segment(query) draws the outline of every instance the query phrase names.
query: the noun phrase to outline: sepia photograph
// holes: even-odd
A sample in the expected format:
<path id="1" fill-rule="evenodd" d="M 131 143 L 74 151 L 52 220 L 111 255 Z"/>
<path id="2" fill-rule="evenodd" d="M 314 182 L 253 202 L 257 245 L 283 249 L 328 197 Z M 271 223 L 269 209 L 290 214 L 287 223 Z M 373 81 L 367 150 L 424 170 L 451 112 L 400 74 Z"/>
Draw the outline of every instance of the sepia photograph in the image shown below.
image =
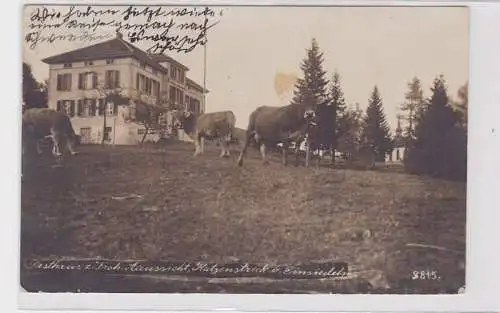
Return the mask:
<path id="1" fill-rule="evenodd" d="M 465 293 L 469 43 L 469 9 L 465 6 L 164 6 L 129 3 L 121 5 L 25 5 L 22 9 L 22 100 L 19 104 L 21 141 L 20 285 L 27 293 L 197 293 L 242 294 L 454 294 Z"/>

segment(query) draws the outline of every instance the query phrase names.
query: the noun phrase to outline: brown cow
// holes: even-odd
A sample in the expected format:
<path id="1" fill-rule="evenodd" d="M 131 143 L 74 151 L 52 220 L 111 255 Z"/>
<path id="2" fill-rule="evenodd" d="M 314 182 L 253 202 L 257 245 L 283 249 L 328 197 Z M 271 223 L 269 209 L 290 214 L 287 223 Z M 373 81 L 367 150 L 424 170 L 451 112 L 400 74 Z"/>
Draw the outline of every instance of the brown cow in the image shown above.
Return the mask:
<path id="1" fill-rule="evenodd" d="M 244 143 L 238 161 L 239 166 L 243 166 L 243 161 L 248 145 L 252 138 L 256 141 L 259 146 L 263 163 L 267 164 L 266 151 L 266 147 L 275 146 L 279 143 L 282 143 L 283 164 L 286 166 L 289 146 L 291 142 L 295 141 L 303 136 L 308 124 L 315 119 L 315 110 L 310 106 L 292 104 L 287 106 L 281 107 L 261 106 L 251 113 Z"/>
<path id="2" fill-rule="evenodd" d="M 207 113 L 197 115 L 188 111 L 185 112 L 177 110 L 171 111 L 175 128 L 182 128 L 187 135 L 194 141 L 195 147 L 194 157 L 204 152 L 204 139 L 219 141 L 221 148 L 221 152 L 220 157 L 229 157 L 229 143 L 232 139 L 236 121 L 235 114 L 231 111 L 226 111 Z"/>
<path id="3" fill-rule="evenodd" d="M 55 157 L 60 157 L 62 154 L 60 150 L 60 144 L 65 143 L 71 155 L 76 155 L 77 153 L 74 148 L 76 143 L 76 135 L 74 131 L 69 117 L 62 112 L 59 112 L 49 108 L 32 108 L 27 110 L 23 113 L 22 122 L 23 154 L 28 146 L 35 145 L 38 154 L 42 153 L 40 146 L 41 139 L 51 138 L 53 142 L 53 148 L 52 152 Z"/>

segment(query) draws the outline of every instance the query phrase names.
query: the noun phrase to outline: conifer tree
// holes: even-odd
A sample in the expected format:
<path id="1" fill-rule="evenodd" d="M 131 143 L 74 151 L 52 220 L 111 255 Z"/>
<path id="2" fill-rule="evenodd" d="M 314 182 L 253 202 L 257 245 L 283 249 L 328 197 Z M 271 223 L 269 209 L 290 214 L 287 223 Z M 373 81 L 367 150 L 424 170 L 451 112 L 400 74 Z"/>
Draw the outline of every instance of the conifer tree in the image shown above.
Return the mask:
<path id="1" fill-rule="evenodd" d="M 385 155 L 391 152 L 392 148 L 392 140 L 390 131 L 383 108 L 383 103 L 377 86 L 375 86 L 371 95 L 363 122 L 363 127 L 361 137 L 362 144 L 371 148 L 375 155 L 375 160 L 381 162 L 385 161 Z"/>
<path id="2" fill-rule="evenodd" d="M 303 73 L 303 77 L 298 79 L 295 85 L 294 96 L 292 100 L 292 104 L 306 104 L 304 103 L 315 105 L 323 104 L 327 98 L 326 87 L 328 83 L 325 77 L 326 73 L 323 69 L 323 54 L 320 50 L 317 42 L 313 37 L 311 45 L 311 48 L 307 49 L 307 56 L 302 62 L 300 66 Z"/>
<path id="3" fill-rule="evenodd" d="M 332 164 L 335 160 L 335 150 L 338 145 L 338 139 L 342 137 L 350 128 L 350 124 L 351 122 L 349 118 L 350 117 L 347 110 L 347 106 L 341 86 L 341 80 L 338 71 L 335 71 L 329 86 L 330 110 L 331 119 L 330 134 L 332 141 L 331 147 L 332 157 Z"/>
<path id="4" fill-rule="evenodd" d="M 444 77 L 442 75 L 434 80 L 433 87 L 431 88 L 432 94 L 426 104 L 421 117 L 418 120 L 415 130 L 415 139 L 408 152 L 408 159 L 405 163 L 407 170 L 414 173 L 442 177 L 449 177 L 458 175 L 465 176 L 466 144 L 466 134 L 460 131 L 458 126 L 459 116 L 452 108 L 447 93 Z M 449 153 L 454 150 L 453 154 Z"/>
<path id="5" fill-rule="evenodd" d="M 407 125 L 404 130 L 404 134 L 403 135 L 406 140 L 411 139 L 415 136 L 415 127 L 418 117 L 421 112 L 423 105 L 424 100 L 423 93 L 420 80 L 416 77 L 414 77 L 411 82 L 408 83 L 408 90 L 405 96 L 405 102 L 399 107 L 402 113 L 402 117 L 407 121 Z"/>
<path id="6" fill-rule="evenodd" d="M 460 87 L 457 94 L 458 94 L 458 99 L 454 104 L 455 108 L 458 112 L 463 126 L 466 126 L 468 123 L 468 82 L 465 83 L 465 84 Z"/>
<path id="7" fill-rule="evenodd" d="M 316 134 L 318 138 L 314 138 L 313 142 L 324 148 L 330 147 L 334 141 L 334 123 L 332 127 L 332 110 L 329 106 L 329 102 L 327 90 L 328 81 L 325 77 L 326 73 L 323 69 L 323 54 L 320 50 L 317 41 L 313 38 L 311 44 L 311 48 L 307 49 L 307 54 L 300 67 L 303 73 L 303 77 L 298 79 L 295 85 L 294 96 L 292 100 L 292 105 L 310 105 L 316 108 L 318 130 Z M 312 147 L 314 149 L 321 147 Z"/>

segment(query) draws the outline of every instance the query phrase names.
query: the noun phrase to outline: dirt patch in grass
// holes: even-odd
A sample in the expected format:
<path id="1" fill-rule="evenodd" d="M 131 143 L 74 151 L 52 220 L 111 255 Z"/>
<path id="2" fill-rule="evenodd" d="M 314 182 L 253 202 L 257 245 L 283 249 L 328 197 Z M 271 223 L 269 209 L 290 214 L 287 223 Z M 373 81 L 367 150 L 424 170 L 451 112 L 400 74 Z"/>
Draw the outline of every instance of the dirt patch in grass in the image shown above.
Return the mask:
<path id="1" fill-rule="evenodd" d="M 61 257 L 154 260 L 180 260 L 216 262 L 238 261 L 255 263 L 288 264 L 338 260 L 348 262 L 352 270 L 363 271 L 372 288 L 389 290 L 393 293 L 417 293 L 454 292 L 464 284 L 466 184 L 407 175 L 398 171 L 361 171 L 325 168 L 282 167 L 277 156 L 271 157 L 271 164 L 263 167 L 256 151 L 250 151 L 244 167 L 236 167 L 236 152 L 228 159 L 219 159 L 217 148 L 209 147 L 206 154 L 196 158 L 192 157 L 193 145 L 175 142 L 166 146 L 124 147 L 81 146 L 81 155 L 65 158 L 57 168 L 50 157 L 23 160 L 22 211 L 22 257 L 49 258 Z M 106 290 L 151 291 L 164 283 L 163 292 L 297 292 L 310 291 L 361 292 L 363 287 L 337 287 L 347 283 L 336 283 L 337 288 L 323 287 L 326 283 L 289 282 L 279 287 L 274 283 L 230 284 L 148 280 L 139 282 L 122 277 Z M 413 271 L 437 271 L 439 279 L 412 280 Z M 445 247 L 447 252 L 432 248 L 406 245 L 412 243 Z M 123 280 L 136 282 L 123 285 Z"/>

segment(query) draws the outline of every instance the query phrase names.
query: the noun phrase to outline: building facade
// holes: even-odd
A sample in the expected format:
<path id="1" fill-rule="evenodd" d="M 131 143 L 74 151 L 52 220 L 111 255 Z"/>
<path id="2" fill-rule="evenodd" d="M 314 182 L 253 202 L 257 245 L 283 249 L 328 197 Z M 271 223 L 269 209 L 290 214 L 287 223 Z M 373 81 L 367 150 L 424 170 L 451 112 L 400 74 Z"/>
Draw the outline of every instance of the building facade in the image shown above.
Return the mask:
<path id="1" fill-rule="evenodd" d="M 189 68 L 169 56 L 163 55 L 150 55 L 124 40 L 119 32 L 116 37 L 110 40 L 47 58 L 41 61 L 49 65 L 48 102 L 50 108 L 66 112 L 71 119 L 75 132 L 80 135 L 82 143 L 97 143 L 132 144 L 140 142 L 146 129 L 135 117 L 135 104 L 139 101 L 150 105 L 168 108 L 182 108 L 197 113 L 205 112 L 203 87 L 185 76 Z M 113 92 L 118 93 L 128 99 L 127 103 L 114 103 L 106 96 Z M 155 129 L 147 135 L 146 140 L 156 141 L 162 133 Z"/>

